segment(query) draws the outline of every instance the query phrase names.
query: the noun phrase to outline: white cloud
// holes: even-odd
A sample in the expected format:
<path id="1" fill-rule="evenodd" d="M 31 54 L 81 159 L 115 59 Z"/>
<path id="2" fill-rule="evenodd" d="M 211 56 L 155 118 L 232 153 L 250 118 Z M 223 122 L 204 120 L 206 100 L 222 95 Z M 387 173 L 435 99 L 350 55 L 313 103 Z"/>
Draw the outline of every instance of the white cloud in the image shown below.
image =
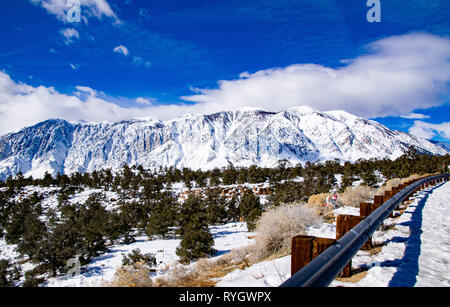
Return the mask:
<path id="1" fill-rule="evenodd" d="M 450 122 L 445 122 L 438 124 L 427 123 L 422 121 L 415 121 L 413 126 L 409 129 L 409 133 L 426 139 L 431 139 L 436 136 L 439 136 L 446 139 L 446 140 L 450 140 Z"/>
<path id="2" fill-rule="evenodd" d="M 116 47 L 112 50 L 115 52 L 121 54 L 125 56 L 127 56 L 129 53 L 128 49 L 124 46 L 122 45 L 120 45 Z"/>
<path id="3" fill-rule="evenodd" d="M 293 106 L 308 105 L 320 110 L 331 110 L 342 109 L 354 114 L 366 117 L 397 116 L 408 114 L 418 109 L 424 109 L 442 104 L 448 89 L 450 78 L 450 40 L 420 33 L 379 40 L 369 46 L 370 53 L 349 61 L 347 65 L 339 68 L 332 68 L 311 64 L 301 64 L 265 70 L 254 73 L 242 73 L 237 80 L 219 81 L 217 89 L 201 89 L 191 88 L 194 94 L 183 98 L 194 103 L 160 105 L 147 98 L 134 100 L 142 107 L 122 107 L 109 101 L 106 95 L 85 86 L 76 88 L 78 92 L 73 94 L 61 94 L 51 87 L 33 87 L 23 83 L 13 81 L 7 74 L 0 71 L 0 134 L 17 130 L 50 118 L 60 118 L 68 120 L 105 121 L 114 121 L 133 118 L 152 117 L 164 120 L 188 113 L 210 113 L 226 110 L 233 110 L 243 106 L 260 107 L 270 111 L 281 111 Z M 428 137 L 433 133 L 448 137 L 447 123 L 436 126 L 417 121 L 409 132 Z M 136 56 L 136 65 L 145 65 L 146 61 Z M 149 106 L 144 99 L 148 99 Z"/>
<path id="4" fill-rule="evenodd" d="M 158 109 L 149 107 L 145 108 L 124 108 L 98 97 L 100 93 L 102 93 L 85 86 L 76 86 L 77 91 L 73 96 L 60 93 L 52 87 L 45 87 L 43 86 L 35 87 L 22 83 L 13 81 L 6 73 L 0 71 L 0 135 L 11 132 L 17 131 L 25 126 L 33 125 L 50 118 L 58 118 L 73 121 L 77 121 L 81 119 L 88 121 L 116 121 L 133 118 L 140 118 L 144 116 L 148 116 L 157 115 Z"/>
<path id="5" fill-rule="evenodd" d="M 416 113 L 410 113 L 408 114 L 402 115 L 399 117 L 406 119 L 426 119 L 431 117 L 428 115 Z"/>
<path id="6" fill-rule="evenodd" d="M 93 89 L 89 87 L 83 86 L 76 86 L 75 88 L 79 91 L 84 93 L 88 93 L 90 95 L 96 95 L 97 93 L 98 92 Z"/>
<path id="7" fill-rule="evenodd" d="M 361 116 L 370 117 L 398 116 L 409 113 L 416 109 L 425 109 L 442 104 L 449 89 L 450 73 L 450 39 L 424 34 L 410 34 L 402 36 L 391 37 L 374 42 L 368 46 L 369 53 L 349 61 L 343 67 L 333 68 L 312 64 L 297 64 L 282 68 L 273 68 L 252 73 L 244 72 L 235 80 L 223 80 L 218 82 L 218 89 L 196 89 L 198 93 L 190 96 L 182 97 L 184 100 L 203 104 L 207 110 L 214 111 L 222 109 L 235 109 L 243 105 L 263 108 L 270 111 L 277 111 L 300 105 L 309 105 L 319 110 L 342 109 Z"/>
<path id="8" fill-rule="evenodd" d="M 82 18 L 86 21 L 86 17 L 95 17 L 98 19 L 102 19 L 104 16 L 109 18 L 113 18 L 116 23 L 120 23 L 120 21 L 106 0 L 79 0 L 81 6 L 81 10 Z M 62 21 L 67 22 L 66 15 L 67 17 L 67 13 L 71 8 L 67 0 L 29 0 L 32 4 L 40 6 L 46 10 L 50 14 L 54 15 Z M 88 16 L 83 16 L 86 14 Z"/>
<path id="9" fill-rule="evenodd" d="M 79 32 L 76 30 L 72 28 L 61 29 L 60 33 L 64 38 L 64 43 L 67 45 L 69 45 L 73 43 L 75 39 L 79 39 Z"/>

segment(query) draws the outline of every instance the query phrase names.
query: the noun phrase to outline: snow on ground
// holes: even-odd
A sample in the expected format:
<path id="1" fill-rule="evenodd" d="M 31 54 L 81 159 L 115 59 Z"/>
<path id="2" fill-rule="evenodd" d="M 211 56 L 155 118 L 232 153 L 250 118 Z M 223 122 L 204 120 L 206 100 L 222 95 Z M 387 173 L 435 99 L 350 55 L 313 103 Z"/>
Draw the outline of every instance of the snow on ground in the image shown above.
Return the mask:
<path id="1" fill-rule="evenodd" d="M 145 236 L 139 236 L 134 243 L 126 245 L 124 244 L 118 244 L 109 248 L 109 251 L 94 259 L 87 265 L 82 268 L 81 275 L 70 277 L 61 277 L 49 279 L 45 286 L 53 287 L 78 286 L 86 287 L 93 286 L 101 286 L 104 282 L 112 280 L 116 271 L 122 264 L 122 260 L 123 254 L 127 254 L 138 247 L 142 253 L 154 253 L 158 264 L 156 276 L 164 273 L 164 269 L 169 265 L 174 263 L 179 259 L 176 253 L 176 249 L 179 245 L 181 239 L 160 239 L 150 240 Z M 210 231 L 214 238 L 215 244 L 214 248 L 217 250 L 216 257 L 229 252 L 233 249 L 249 245 L 253 243 L 253 239 L 248 239 L 252 234 L 248 232 L 247 228 L 245 223 L 231 223 L 223 225 L 210 227 Z"/>
<path id="2" fill-rule="evenodd" d="M 278 259 L 258 263 L 244 270 L 238 269 L 228 274 L 224 277 L 216 285 L 216 287 L 278 287 L 279 285 L 290 277 L 290 272 L 291 256 L 286 256 Z"/>
<path id="3" fill-rule="evenodd" d="M 409 287 L 414 286 L 450 286 L 450 183 L 446 183 L 421 191 L 416 195 L 414 200 L 400 217 L 387 219 L 384 223 L 385 226 L 393 226 L 384 231 L 375 231 L 373 238 L 374 244 L 383 244 L 381 251 L 373 256 L 368 251 L 359 251 L 352 260 L 352 268 L 363 268 L 367 269 L 367 275 L 356 283 L 337 281 L 332 282 L 331 286 L 361 287 L 370 286 L 380 287 L 397 286 Z M 290 255 L 276 260 L 267 261 L 256 264 L 244 270 L 235 270 L 221 279 L 217 286 L 222 287 L 245 287 L 249 286 L 264 287 L 275 287 L 279 285 L 290 277 Z M 331 238 L 335 238 L 335 224 L 324 224 L 319 227 L 311 227 L 307 230 L 308 235 Z M 337 208 L 334 214 L 348 214 L 359 215 L 359 208 Z"/>
<path id="4" fill-rule="evenodd" d="M 388 219 L 385 224 L 391 224 L 395 221 L 394 228 L 383 233 L 379 231 L 374 238 L 374 243 L 380 243 L 384 245 L 380 253 L 371 256 L 366 252 L 360 251 L 353 260 L 353 267 L 364 267 L 369 268 L 365 277 L 356 283 L 333 282 L 331 286 L 378 286 L 382 287 L 391 286 L 401 286 L 405 287 L 420 286 L 450 286 L 450 183 L 444 183 L 435 188 L 429 188 L 418 193 L 414 201 L 398 219 Z"/>

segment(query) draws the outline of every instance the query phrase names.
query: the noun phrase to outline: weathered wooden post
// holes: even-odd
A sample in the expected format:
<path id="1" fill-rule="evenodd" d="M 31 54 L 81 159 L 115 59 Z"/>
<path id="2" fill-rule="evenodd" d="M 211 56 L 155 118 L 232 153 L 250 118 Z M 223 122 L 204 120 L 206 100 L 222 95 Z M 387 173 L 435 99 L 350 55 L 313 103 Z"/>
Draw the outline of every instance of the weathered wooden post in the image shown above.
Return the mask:
<path id="1" fill-rule="evenodd" d="M 349 231 L 358 224 L 365 218 L 364 216 L 342 215 L 338 215 L 336 219 L 336 240 L 338 240 L 342 237 Z M 351 260 L 342 271 L 341 276 L 343 277 L 351 277 Z M 361 249 L 363 250 L 372 249 L 372 241 L 370 237 L 366 242 Z"/>
<path id="2" fill-rule="evenodd" d="M 291 259 L 291 275 L 293 275 L 311 261 L 312 257 L 312 249 L 314 237 L 306 236 L 296 236 L 292 238 Z"/>
<path id="3" fill-rule="evenodd" d="M 373 211 L 373 205 L 372 203 L 364 202 L 362 203 L 360 203 L 360 216 L 362 217 L 366 217 L 370 215 Z"/>
<path id="4" fill-rule="evenodd" d="M 310 236 L 300 235 L 292 238 L 291 261 L 291 275 L 293 275 L 309 263 L 324 251 L 330 246 L 337 241 L 334 239 L 325 238 L 321 238 Z"/>
<path id="5" fill-rule="evenodd" d="M 384 195 L 375 195 L 374 197 L 374 201 L 373 203 L 375 208 L 374 209 L 374 210 L 380 206 L 384 203 Z"/>

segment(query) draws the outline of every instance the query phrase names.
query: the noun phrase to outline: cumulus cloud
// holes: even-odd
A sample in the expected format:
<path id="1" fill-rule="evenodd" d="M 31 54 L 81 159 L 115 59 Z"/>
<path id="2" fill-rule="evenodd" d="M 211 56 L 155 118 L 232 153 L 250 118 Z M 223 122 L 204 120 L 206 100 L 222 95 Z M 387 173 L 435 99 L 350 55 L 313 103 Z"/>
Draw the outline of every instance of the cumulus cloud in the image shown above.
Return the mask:
<path id="1" fill-rule="evenodd" d="M 426 139 L 431 139 L 436 136 L 439 136 L 447 140 L 450 140 L 450 122 L 445 122 L 438 124 L 434 124 L 421 121 L 415 121 L 413 126 L 409 129 L 409 133 Z"/>
<path id="2" fill-rule="evenodd" d="M 95 17 L 98 19 L 102 19 L 104 16 L 109 18 L 113 18 L 116 23 L 120 23 L 120 21 L 106 0 L 79 0 L 82 11 L 82 17 L 86 23 L 87 17 Z M 31 3 L 35 5 L 40 6 L 45 9 L 48 13 L 56 16 L 60 20 L 66 22 L 67 13 L 72 7 L 67 0 L 30 0 Z"/>
<path id="3" fill-rule="evenodd" d="M 36 87 L 14 81 L 5 73 L 0 71 L 0 135 L 19 130 L 25 126 L 33 125 L 50 118 L 59 118 L 71 121 L 77 121 L 81 119 L 88 121 L 116 121 L 133 118 L 137 118 L 147 115 L 152 115 L 155 110 L 147 108 L 124 108 L 98 97 L 99 92 L 84 86 L 76 86 L 78 91 L 72 95 L 68 95 L 60 93 L 52 87 L 46 87 L 42 86 Z"/>
<path id="4" fill-rule="evenodd" d="M 258 107 L 271 111 L 285 110 L 292 106 L 307 105 L 322 111 L 342 109 L 354 114 L 369 118 L 388 116 L 408 116 L 423 119 L 411 114 L 415 109 L 425 109 L 443 104 L 449 89 L 450 73 L 450 39 L 420 33 L 401 36 L 391 37 L 375 42 L 368 46 L 367 53 L 347 62 L 345 66 L 333 68 L 312 64 L 297 64 L 282 68 L 275 68 L 252 73 L 244 72 L 235 80 L 220 80 L 216 89 L 192 89 L 194 95 L 182 97 L 186 102 L 168 105 L 162 105 L 145 98 L 134 101 L 141 107 L 122 107 L 114 103 L 107 96 L 87 87 L 77 87 L 78 92 L 73 94 L 61 94 L 51 87 L 33 87 L 23 83 L 13 81 L 6 73 L 0 71 L 0 134 L 17 130 L 50 118 L 60 118 L 68 120 L 113 121 L 133 118 L 152 117 L 164 120 L 188 113 L 212 113 L 225 110 L 234 110 L 245 106 Z M 409 132 L 429 137 L 432 133 L 448 137 L 447 122 L 438 127 L 417 120 Z M 135 65 L 146 65 L 146 60 L 137 57 Z"/>
<path id="5" fill-rule="evenodd" d="M 72 28 L 61 29 L 60 33 L 64 38 L 64 43 L 67 45 L 69 45 L 73 43 L 75 39 L 79 39 L 79 32 L 76 30 Z"/>
<path id="6" fill-rule="evenodd" d="M 342 109 L 364 117 L 397 116 L 410 113 L 415 109 L 426 109 L 443 103 L 443 96 L 448 93 L 450 77 L 450 39 L 424 34 L 410 34 L 402 36 L 391 37 L 374 42 L 367 47 L 367 53 L 352 60 L 347 61 L 345 66 L 333 68 L 312 64 L 297 64 L 282 68 L 274 68 L 251 73 L 242 73 L 237 80 L 223 80 L 218 82 L 218 87 L 214 89 L 196 89 L 196 94 L 182 98 L 187 101 L 207 105 L 209 110 L 234 109 L 243 105 L 260 107 L 272 111 L 276 111 L 298 105 L 309 105 L 319 110 Z"/>
<path id="7" fill-rule="evenodd" d="M 125 56 L 127 56 L 129 53 L 128 49 L 124 46 L 122 45 L 120 45 L 116 47 L 112 50 L 115 52 L 121 54 Z"/>

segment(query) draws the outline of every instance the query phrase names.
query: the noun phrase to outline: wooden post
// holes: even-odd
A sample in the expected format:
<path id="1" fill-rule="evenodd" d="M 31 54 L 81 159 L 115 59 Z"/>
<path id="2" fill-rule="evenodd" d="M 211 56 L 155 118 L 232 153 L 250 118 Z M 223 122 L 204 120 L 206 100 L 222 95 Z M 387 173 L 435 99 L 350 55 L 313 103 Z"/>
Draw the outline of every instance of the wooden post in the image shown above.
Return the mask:
<path id="1" fill-rule="evenodd" d="M 292 238 L 291 263 L 291 275 L 293 275 L 309 263 L 316 257 L 324 251 L 330 246 L 336 242 L 336 239 L 320 238 L 311 236 L 299 235 Z"/>
<path id="2" fill-rule="evenodd" d="M 308 236 L 296 236 L 292 238 L 291 259 L 291 276 L 293 275 L 302 268 L 310 262 L 312 258 L 312 250 L 314 237 Z"/>
<path id="3" fill-rule="evenodd" d="M 384 195 L 375 195 L 374 197 L 374 201 L 373 203 L 375 207 L 374 210 L 380 206 L 384 203 Z"/>
<path id="4" fill-rule="evenodd" d="M 338 240 L 354 227 L 362 221 L 365 217 L 361 216 L 345 215 L 338 215 L 336 219 L 336 240 Z M 350 262 L 346 265 L 341 274 L 341 277 L 351 277 L 351 260 Z M 363 250 L 372 249 L 372 241 L 370 237 L 366 242 L 361 249 Z"/>
<path id="5" fill-rule="evenodd" d="M 385 202 L 391 198 L 394 194 L 393 195 L 393 190 L 387 190 L 386 192 L 385 190 L 384 198 L 384 202 Z"/>
<path id="6" fill-rule="evenodd" d="M 362 217 L 366 217 L 370 215 L 373 211 L 373 207 L 374 207 L 372 203 L 364 202 L 362 203 L 360 203 L 360 216 Z"/>

